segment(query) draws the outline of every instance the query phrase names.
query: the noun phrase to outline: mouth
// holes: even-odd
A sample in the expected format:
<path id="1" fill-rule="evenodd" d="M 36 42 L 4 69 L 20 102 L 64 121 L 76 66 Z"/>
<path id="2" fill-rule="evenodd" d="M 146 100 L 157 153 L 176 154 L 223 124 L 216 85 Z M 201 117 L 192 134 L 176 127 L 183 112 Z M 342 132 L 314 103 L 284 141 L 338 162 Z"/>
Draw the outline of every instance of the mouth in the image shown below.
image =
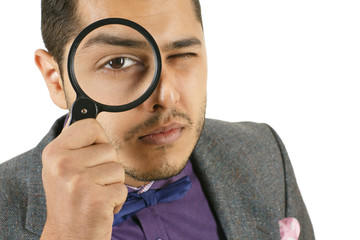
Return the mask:
<path id="1" fill-rule="evenodd" d="M 174 123 L 169 125 L 160 127 L 154 130 L 153 130 L 149 133 L 138 138 L 139 141 L 146 144 L 159 145 L 164 145 L 173 143 L 177 141 L 182 135 L 184 129 L 183 125 L 176 123 Z"/>

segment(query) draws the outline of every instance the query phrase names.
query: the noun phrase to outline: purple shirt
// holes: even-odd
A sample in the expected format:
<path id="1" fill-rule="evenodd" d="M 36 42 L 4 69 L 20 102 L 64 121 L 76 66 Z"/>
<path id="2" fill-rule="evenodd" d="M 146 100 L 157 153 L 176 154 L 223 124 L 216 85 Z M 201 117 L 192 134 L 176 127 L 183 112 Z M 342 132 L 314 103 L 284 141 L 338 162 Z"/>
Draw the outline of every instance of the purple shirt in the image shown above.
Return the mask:
<path id="1" fill-rule="evenodd" d="M 150 189 L 158 189 L 166 186 L 176 181 L 185 176 L 188 176 L 192 182 L 192 186 L 183 199 L 165 203 L 159 203 L 141 210 L 138 213 L 119 225 L 113 227 L 112 240 L 137 239 L 157 240 L 158 239 L 165 240 L 169 239 L 174 240 L 195 239 L 200 240 L 225 239 L 223 232 L 212 211 L 206 198 L 202 187 L 198 179 L 193 170 L 191 162 L 189 161 L 183 171 L 170 179 L 157 181 L 152 185 Z M 129 189 L 129 193 L 135 190 Z"/>

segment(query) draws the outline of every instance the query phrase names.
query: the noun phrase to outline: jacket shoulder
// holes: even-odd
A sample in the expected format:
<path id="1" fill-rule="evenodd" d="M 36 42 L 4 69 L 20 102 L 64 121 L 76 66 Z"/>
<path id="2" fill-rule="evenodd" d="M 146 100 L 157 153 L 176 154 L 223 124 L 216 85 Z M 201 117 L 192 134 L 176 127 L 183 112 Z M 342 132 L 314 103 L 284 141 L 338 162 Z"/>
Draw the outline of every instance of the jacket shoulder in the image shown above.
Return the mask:
<path id="1" fill-rule="evenodd" d="M 273 181 L 274 186 L 282 184 L 278 181 L 283 178 L 283 161 L 282 150 L 273 130 L 266 124 L 250 122 L 244 122 L 232 123 L 218 120 L 206 119 L 203 130 L 194 152 L 197 158 L 202 160 L 201 166 L 209 166 L 209 169 L 215 169 L 223 174 L 233 175 L 257 184 L 257 186 L 265 186 L 271 191 L 279 191 L 268 185 L 268 181 Z"/>
<path id="2" fill-rule="evenodd" d="M 218 120 L 210 119 L 206 119 L 204 126 L 203 133 L 203 137 L 205 137 L 210 141 L 216 141 L 220 144 L 224 144 L 230 147 L 234 145 L 235 146 L 239 146 L 240 143 L 252 144 L 260 146 L 265 143 L 272 144 L 276 143 L 273 129 L 268 125 L 263 123 L 247 122 L 229 122 Z"/>

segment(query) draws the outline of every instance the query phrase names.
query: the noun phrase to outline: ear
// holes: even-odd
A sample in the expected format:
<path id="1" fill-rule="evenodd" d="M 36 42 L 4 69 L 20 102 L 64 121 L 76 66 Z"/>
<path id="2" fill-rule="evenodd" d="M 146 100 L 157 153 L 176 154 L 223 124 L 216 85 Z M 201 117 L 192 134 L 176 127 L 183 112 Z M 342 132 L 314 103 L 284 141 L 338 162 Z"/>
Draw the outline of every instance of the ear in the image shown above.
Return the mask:
<path id="1" fill-rule="evenodd" d="M 35 62 L 43 77 L 45 81 L 51 97 L 52 101 L 59 107 L 63 109 L 67 109 L 66 100 L 62 81 L 61 76 L 57 62 L 54 60 L 53 56 L 46 51 L 41 49 L 35 51 Z"/>

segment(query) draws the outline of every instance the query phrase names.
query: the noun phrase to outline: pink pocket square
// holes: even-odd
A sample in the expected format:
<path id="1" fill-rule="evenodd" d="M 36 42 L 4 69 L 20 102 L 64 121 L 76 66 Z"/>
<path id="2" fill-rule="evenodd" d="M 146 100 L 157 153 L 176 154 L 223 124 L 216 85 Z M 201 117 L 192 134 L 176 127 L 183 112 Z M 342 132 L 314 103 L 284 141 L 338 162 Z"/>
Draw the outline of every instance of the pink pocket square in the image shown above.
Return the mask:
<path id="1" fill-rule="evenodd" d="M 298 240 L 300 233 L 300 225 L 297 219 L 289 217 L 290 218 L 285 218 L 279 221 L 280 231 L 281 240 Z"/>

